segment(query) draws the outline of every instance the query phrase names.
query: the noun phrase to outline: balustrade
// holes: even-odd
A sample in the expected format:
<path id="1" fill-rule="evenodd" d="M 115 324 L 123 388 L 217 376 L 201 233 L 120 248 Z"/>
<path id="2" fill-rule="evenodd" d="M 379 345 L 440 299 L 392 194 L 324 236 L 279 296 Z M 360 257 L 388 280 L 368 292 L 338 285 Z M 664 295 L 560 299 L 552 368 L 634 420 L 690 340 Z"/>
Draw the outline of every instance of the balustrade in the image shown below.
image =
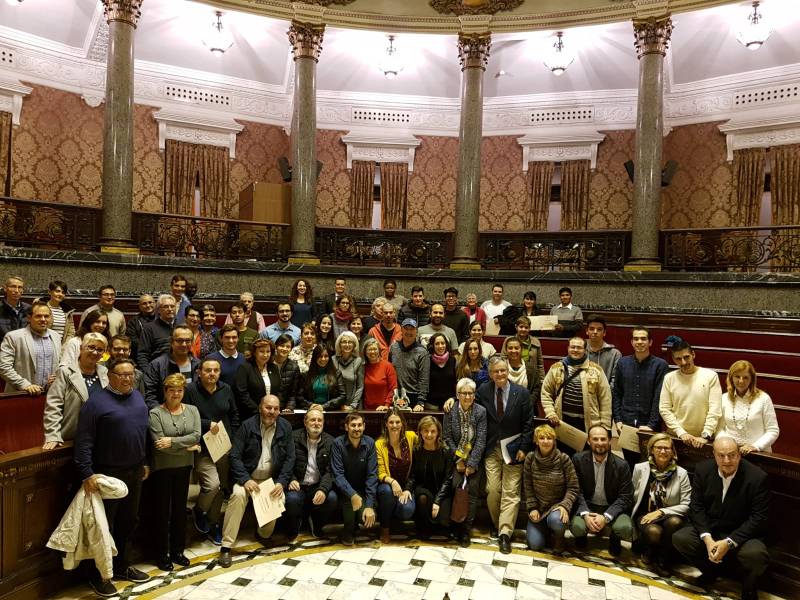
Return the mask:
<path id="1" fill-rule="evenodd" d="M 102 209 L 93 207 L 29 200 L 21 200 L 0 196 L 0 242 L 13 246 L 78 250 L 96 250 L 100 233 Z"/>
<path id="2" fill-rule="evenodd" d="M 452 232 L 444 231 L 369 230 L 364 230 L 332 227 L 317 227 L 316 232 L 317 253 L 322 263 L 366 265 L 383 265 L 389 267 L 446 267 L 452 258 Z"/>

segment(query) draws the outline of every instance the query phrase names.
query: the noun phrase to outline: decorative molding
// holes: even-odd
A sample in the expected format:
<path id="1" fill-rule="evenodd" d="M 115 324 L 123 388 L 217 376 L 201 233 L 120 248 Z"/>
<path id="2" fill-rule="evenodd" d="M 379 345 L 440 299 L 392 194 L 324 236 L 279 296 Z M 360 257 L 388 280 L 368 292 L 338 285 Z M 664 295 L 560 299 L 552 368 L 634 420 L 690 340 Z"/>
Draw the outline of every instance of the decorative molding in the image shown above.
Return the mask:
<path id="1" fill-rule="evenodd" d="M 85 93 L 81 95 L 81 97 L 87 105 L 93 108 L 97 108 L 103 103 L 105 99 L 104 95 L 100 94 L 89 94 Z"/>
<path id="2" fill-rule="evenodd" d="M 311 58 L 317 63 L 321 52 L 325 28 L 325 24 L 318 24 L 301 22 L 293 20 L 288 31 L 289 40 L 295 60 L 299 58 Z"/>
<path id="3" fill-rule="evenodd" d="M 107 22 L 101 21 L 98 25 L 96 33 L 87 53 L 87 58 L 94 61 L 106 62 L 109 39 L 109 30 Z"/>
<path id="4" fill-rule="evenodd" d="M 567 127 L 557 129 L 558 133 L 529 134 L 517 139 L 523 151 L 523 172 L 527 172 L 529 162 L 559 162 L 571 160 L 589 160 L 592 171 L 596 168 L 598 144 L 605 140 L 605 135 L 595 131 L 577 130 L 570 134 L 565 134 Z"/>
<path id="5" fill-rule="evenodd" d="M 406 163 L 408 167 L 408 172 L 412 174 L 416 148 L 421 144 L 421 140 L 411 135 L 404 137 L 389 137 L 375 134 L 371 135 L 355 133 L 351 132 L 340 137 L 347 147 L 347 170 L 352 169 L 352 160 L 361 160 L 379 162 Z"/>
<path id="6" fill-rule="evenodd" d="M 158 122 L 159 142 L 159 150 L 164 150 L 166 139 L 182 141 L 197 144 L 204 144 L 229 148 L 230 159 L 235 158 L 236 135 L 244 129 L 242 125 L 230 119 L 223 120 L 198 114 L 181 113 L 163 109 L 153 114 L 153 118 Z"/>
<path id="7" fill-rule="evenodd" d="M 437 12 L 444 15 L 480 15 L 493 14 L 504 11 L 512 11 L 523 4 L 525 0 L 430 0 L 429 5 Z"/>
<path id="8" fill-rule="evenodd" d="M 5 112 L 10 112 L 12 116 L 12 125 L 19 125 L 23 101 L 23 98 L 32 92 L 32 88 L 24 85 L 18 81 L 0 79 L 0 111 Z"/>
<path id="9" fill-rule="evenodd" d="M 633 22 L 635 42 L 634 43 L 638 58 L 648 54 L 659 54 L 665 57 L 669 44 L 673 27 L 671 18 L 668 16 L 663 17 L 651 17 L 644 19 L 635 19 Z"/>
<path id="10" fill-rule="evenodd" d="M 107 22 L 118 21 L 125 23 L 136 29 L 138 21 L 141 16 L 141 7 L 143 0 L 102 0 L 105 11 L 105 17 Z"/>
<path id="11" fill-rule="evenodd" d="M 491 35 L 487 32 L 482 33 L 460 33 L 457 42 L 460 63 L 462 72 L 468 68 L 479 68 L 485 71 L 489 57 L 491 45 Z"/>
<path id="12" fill-rule="evenodd" d="M 781 117 L 775 117 L 746 121 L 731 121 L 719 126 L 719 130 L 726 135 L 727 151 L 727 158 L 729 162 L 733 161 L 735 150 L 751 148 L 765 148 L 793 144 L 800 144 L 800 115 L 796 112 L 792 114 L 787 114 Z"/>

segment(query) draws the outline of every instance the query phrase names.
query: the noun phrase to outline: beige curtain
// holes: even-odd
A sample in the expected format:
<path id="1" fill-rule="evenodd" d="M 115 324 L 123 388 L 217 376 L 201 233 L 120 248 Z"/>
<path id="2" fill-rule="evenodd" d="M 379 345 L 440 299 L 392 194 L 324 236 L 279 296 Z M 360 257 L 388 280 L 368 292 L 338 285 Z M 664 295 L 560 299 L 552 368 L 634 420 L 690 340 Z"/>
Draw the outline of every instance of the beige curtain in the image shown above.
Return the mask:
<path id="1" fill-rule="evenodd" d="M 383 229 L 404 229 L 406 225 L 408 167 L 407 163 L 381 163 L 381 187 L 382 225 Z"/>
<path id="2" fill-rule="evenodd" d="M 0 112 L 0 195 L 10 196 L 11 180 L 11 147 L 12 125 L 12 117 L 11 113 L 5 112 Z"/>
<path id="3" fill-rule="evenodd" d="M 772 222 L 774 226 L 789 225 L 800 225 L 800 145 L 790 145 L 786 146 L 773 147 L 771 151 L 773 160 L 771 176 Z"/>
<path id="4" fill-rule="evenodd" d="M 589 192 L 590 160 L 564 161 L 561 166 L 561 231 L 580 230 L 586 230 L 588 226 Z"/>
<path id="5" fill-rule="evenodd" d="M 733 212 L 733 226 L 741 227 L 758 226 L 760 209 L 764 191 L 766 152 L 765 148 L 753 148 L 734 151 L 734 170 L 737 193 L 737 202 Z"/>
<path id="6" fill-rule="evenodd" d="M 554 162 L 534 162 L 529 164 L 529 202 L 526 220 L 526 229 L 537 231 L 546 231 L 549 209 L 549 203 L 552 191 L 552 182 L 554 170 Z"/>
<path id="7" fill-rule="evenodd" d="M 230 217 L 226 212 L 229 204 L 230 188 L 230 166 L 227 148 L 193 144 L 167 139 L 165 153 L 165 212 L 173 214 L 192 215 L 195 185 L 199 179 L 201 201 L 200 206 L 201 217 Z"/>
<path id="8" fill-rule="evenodd" d="M 375 167 L 375 163 L 370 161 L 353 161 L 351 172 L 351 189 L 350 214 L 351 226 L 355 228 L 371 228 L 372 212 Z"/>

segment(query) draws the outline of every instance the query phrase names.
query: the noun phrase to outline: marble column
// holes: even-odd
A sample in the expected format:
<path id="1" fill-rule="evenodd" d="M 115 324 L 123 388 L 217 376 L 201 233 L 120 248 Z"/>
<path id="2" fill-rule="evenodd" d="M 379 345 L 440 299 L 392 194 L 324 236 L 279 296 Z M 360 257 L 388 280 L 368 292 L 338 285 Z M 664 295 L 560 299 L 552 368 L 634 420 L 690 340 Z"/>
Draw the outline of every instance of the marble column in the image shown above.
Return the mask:
<path id="1" fill-rule="evenodd" d="M 293 53 L 295 66 L 292 124 L 291 136 L 292 172 L 291 249 L 289 255 L 289 263 L 319 264 L 319 259 L 315 251 L 316 193 L 317 168 L 316 151 L 316 68 L 322 46 L 325 25 L 292 21 L 288 34 Z"/>
<path id="2" fill-rule="evenodd" d="M 456 210 L 453 259 L 450 265 L 451 269 L 480 269 L 478 258 L 478 229 L 480 208 L 481 149 L 483 105 L 483 78 L 488 60 L 492 37 L 487 33 L 460 34 L 458 41 L 459 57 L 463 75 L 462 80 L 460 126 L 459 133 L 459 158 L 457 180 Z"/>
<path id="3" fill-rule="evenodd" d="M 102 184 L 103 210 L 101 251 L 108 252 L 137 253 L 132 243 L 133 151 L 134 34 L 141 12 L 142 0 L 103 0 L 105 15 L 109 29 L 106 80 Z"/>
<path id="4" fill-rule="evenodd" d="M 662 266 L 659 257 L 659 235 L 661 216 L 660 200 L 661 192 L 662 150 L 664 130 L 663 111 L 663 90 L 664 84 L 663 71 L 664 59 L 672 31 L 672 22 L 669 16 L 634 20 L 635 45 L 639 61 L 637 120 L 635 148 L 635 159 L 634 194 L 632 210 L 632 248 L 631 257 L 624 270 L 635 270 L 660 271 Z"/>

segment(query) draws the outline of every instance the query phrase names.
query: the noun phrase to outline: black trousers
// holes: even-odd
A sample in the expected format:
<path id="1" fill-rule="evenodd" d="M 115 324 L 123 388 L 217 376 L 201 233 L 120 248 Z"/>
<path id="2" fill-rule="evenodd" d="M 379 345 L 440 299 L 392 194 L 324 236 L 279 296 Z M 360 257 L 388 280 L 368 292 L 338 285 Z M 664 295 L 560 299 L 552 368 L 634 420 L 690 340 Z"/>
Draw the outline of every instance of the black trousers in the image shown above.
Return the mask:
<path id="1" fill-rule="evenodd" d="M 165 558 L 170 554 L 174 556 L 182 554 L 185 549 L 186 529 L 186 509 L 189 485 L 191 466 L 156 470 L 151 475 L 153 490 L 152 498 L 157 540 L 157 550 L 159 558 Z"/>
<path id="2" fill-rule="evenodd" d="M 144 470 L 142 464 L 137 466 L 124 468 L 97 466 L 94 473 L 106 475 L 119 479 L 125 483 L 128 489 L 128 494 L 124 498 L 103 500 L 104 508 L 110 531 L 115 543 L 118 554 L 113 559 L 114 573 L 124 572 L 129 565 L 127 559 L 128 541 L 138 522 L 138 514 Z"/>

